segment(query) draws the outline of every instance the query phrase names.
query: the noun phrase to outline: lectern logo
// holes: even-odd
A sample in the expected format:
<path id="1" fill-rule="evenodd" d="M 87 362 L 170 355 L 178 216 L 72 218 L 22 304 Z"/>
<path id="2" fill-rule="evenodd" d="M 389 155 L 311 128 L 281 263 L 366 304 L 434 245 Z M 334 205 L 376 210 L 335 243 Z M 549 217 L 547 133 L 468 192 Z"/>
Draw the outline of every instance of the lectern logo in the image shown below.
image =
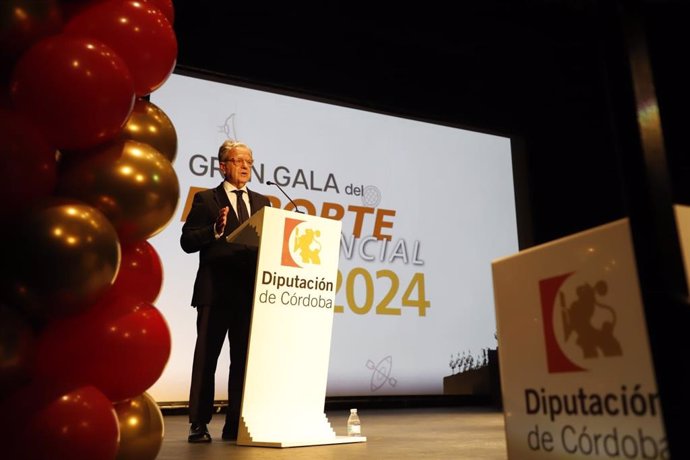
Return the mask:
<path id="1" fill-rule="evenodd" d="M 300 219 L 286 218 L 285 220 L 284 233 L 281 262 L 283 266 L 300 267 L 308 264 L 317 265 L 321 264 L 320 256 L 321 244 L 319 240 L 321 235 L 320 230 L 302 225 L 306 222 Z"/>
<path id="2" fill-rule="evenodd" d="M 608 294 L 608 283 L 604 280 L 599 280 L 593 283 L 586 281 L 573 281 L 573 272 L 539 281 L 543 329 L 548 369 L 549 373 L 577 372 L 588 371 L 596 359 L 623 356 L 622 348 L 614 333 L 617 322 L 617 315 L 614 308 L 603 303 L 600 299 Z"/>

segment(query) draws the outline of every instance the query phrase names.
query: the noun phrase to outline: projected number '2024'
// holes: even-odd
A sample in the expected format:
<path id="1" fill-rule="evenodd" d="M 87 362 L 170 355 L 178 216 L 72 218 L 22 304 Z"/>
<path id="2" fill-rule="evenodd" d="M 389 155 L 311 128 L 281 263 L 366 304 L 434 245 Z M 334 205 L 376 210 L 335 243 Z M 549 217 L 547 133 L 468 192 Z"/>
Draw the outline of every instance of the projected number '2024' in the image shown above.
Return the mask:
<path id="1" fill-rule="evenodd" d="M 381 299 L 376 305 L 375 314 L 380 315 L 392 315 L 401 316 L 403 307 L 417 308 L 418 316 L 426 316 L 426 310 L 431 307 L 431 303 L 426 297 L 424 273 L 414 273 L 408 283 L 401 297 L 401 307 L 389 305 L 396 297 L 400 288 L 400 281 L 398 275 L 392 270 L 385 269 L 376 271 L 376 279 L 388 279 L 390 283 L 387 290 Z M 353 313 L 363 315 L 369 313 L 373 307 L 376 294 L 375 282 L 370 273 L 365 268 L 355 267 L 347 275 L 345 280 L 346 298 L 347 305 Z M 364 301 L 359 305 L 355 295 L 355 285 L 359 277 L 364 284 Z M 336 293 L 340 292 L 343 282 L 343 273 L 338 269 L 336 288 Z M 334 313 L 344 313 L 345 309 L 343 305 L 335 305 Z"/>

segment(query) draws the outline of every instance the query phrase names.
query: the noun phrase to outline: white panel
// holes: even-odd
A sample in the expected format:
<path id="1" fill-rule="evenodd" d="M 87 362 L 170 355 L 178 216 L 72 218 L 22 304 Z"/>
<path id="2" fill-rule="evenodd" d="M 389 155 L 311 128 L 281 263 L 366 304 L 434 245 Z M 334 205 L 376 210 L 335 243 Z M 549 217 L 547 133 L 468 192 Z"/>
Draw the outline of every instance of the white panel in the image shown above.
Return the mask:
<path id="1" fill-rule="evenodd" d="M 629 225 L 626 219 L 589 230 L 495 261 L 493 267 L 502 387 L 509 459 L 553 459 L 668 458 L 668 453 L 633 251 Z"/>

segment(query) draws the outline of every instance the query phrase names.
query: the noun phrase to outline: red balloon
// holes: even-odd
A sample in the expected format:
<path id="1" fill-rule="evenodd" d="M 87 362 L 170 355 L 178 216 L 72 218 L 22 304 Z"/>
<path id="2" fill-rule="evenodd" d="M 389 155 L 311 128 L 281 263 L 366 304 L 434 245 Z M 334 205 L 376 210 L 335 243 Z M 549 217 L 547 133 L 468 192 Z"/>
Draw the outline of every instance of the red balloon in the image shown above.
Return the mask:
<path id="1" fill-rule="evenodd" d="M 57 386 L 52 382 L 36 382 L 14 393 L 1 404 L 0 441 L 2 445 L 3 458 L 18 460 L 73 460 L 114 459 L 117 453 L 119 440 L 119 426 L 118 419 L 111 402 L 97 389 L 91 386 L 69 388 Z"/>
<path id="2" fill-rule="evenodd" d="M 18 113 L 0 109 L 0 207 L 4 215 L 13 214 L 30 206 L 37 203 L 42 199 L 52 194 L 55 188 L 57 177 L 56 149 L 47 142 L 38 128 L 27 119 Z"/>
<path id="3" fill-rule="evenodd" d="M 62 26 L 61 12 L 56 0 L 3 0 L 0 4 L 0 57 L 0 69 L 6 70 L 12 66 L 23 52 L 39 40 L 50 35 L 59 33 Z"/>
<path id="4" fill-rule="evenodd" d="M 33 361 L 33 355 L 35 340 L 33 330 L 27 321 L 16 311 L 0 303 L 0 394 L 6 394 L 28 382 Z"/>
<path id="5" fill-rule="evenodd" d="M 144 0 L 152 4 L 156 7 L 163 13 L 170 23 L 171 25 L 174 24 L 174 8 L 172 0 Z"/>
<path id="6" fill-rule="evenodd" d="M 151 4 L 134 0 L 113 0 L 98 4 L 86 9 L 68 22 L 65 28 L 65 33 L 75 36 L 87 37 L 99 40 L 113 49 L 125 62 L 133 78 L 135 91 L 138 96 L 147 95 L 162 85 L 173 71 L 177 56 L 177 40 L 171 24 L 157 7 Z"/>
<path id="7" fill-rule="evenodd" d="M 64 21 L 67 21 L 81 12 L 85 9 L 97 3 L 101 3 L 107 0 L 60 0 L 61 7 Z"/>
<path id="8" fill-rule="evenodd" d="M 44 131 L 49 141 L 61 149 L 82 149 L 102 143 L 118 134 L 130 115 L 135 101 L 132 80 L 126 65 L 110 48 L 97 40 L 57 35 L 39 42 L 24 54 L 16 66 L 12 81 L 11 96 L 15 105 Z"/>
<path id="9" fill-rule="evenodd" d="M 36 343 L 36 375 L 40 378 L 46 378 L 74 385 L 92 385 L 98 388 L 113 402 L 125 400 L 141 394 L 158 380 L 170 356 L 171 338 L 167 324 L 159 311 L 149 303 L 127 297 L 106 295 L 88 311 L 78 316 L 50 323 Z"/>
<path id="10" fill-rule="evenodd" d="M 154 303 L 160 292 L 163 279 L 162 263 L 155 249 L 146 241 L 140 241 L 123 247 L 120 268 L 110 291 L 115 295 L 125 295 L 151 303 Z"/>

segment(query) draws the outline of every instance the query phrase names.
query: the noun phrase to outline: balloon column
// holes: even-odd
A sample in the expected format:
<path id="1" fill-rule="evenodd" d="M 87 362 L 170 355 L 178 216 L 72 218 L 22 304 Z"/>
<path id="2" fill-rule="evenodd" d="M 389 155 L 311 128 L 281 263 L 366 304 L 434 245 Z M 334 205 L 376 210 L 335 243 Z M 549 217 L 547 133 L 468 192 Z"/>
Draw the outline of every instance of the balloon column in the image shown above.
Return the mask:
<path id="1" fill-rule="evenodd" d="M 146 391 L 159 379 L 171 353 L 171 336 L 164 317 L 154 304 L 163 282 L 161 261 L 148 239 L 160 232 L 170 221 L 179 201 L 179 183 L 172 165 L 176 155 L 177 138 L 174 126 L 164 112 L 149 101 L 149 94 L 162 86 L 174 69 L 177 53 L 172 0 L 3 0 L 0 4 L 0 204 L 4 225 L 0 227 L 2 249 L 0 289 L 0 438 L 4 459 L 153 459 L 158 455 L 163 437 L 163 419 L 157 404 Z"/>

